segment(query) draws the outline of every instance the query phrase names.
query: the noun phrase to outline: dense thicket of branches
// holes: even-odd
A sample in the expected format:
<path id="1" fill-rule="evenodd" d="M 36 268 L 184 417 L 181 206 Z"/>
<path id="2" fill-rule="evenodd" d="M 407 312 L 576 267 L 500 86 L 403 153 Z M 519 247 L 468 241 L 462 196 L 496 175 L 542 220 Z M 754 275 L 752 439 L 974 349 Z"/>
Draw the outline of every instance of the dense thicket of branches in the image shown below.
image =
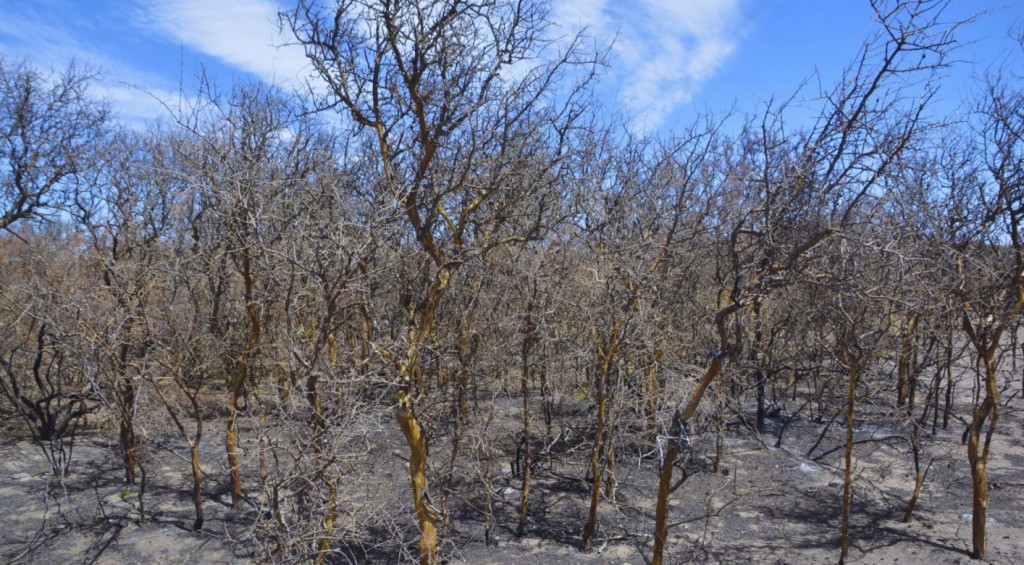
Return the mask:
<path id="1" fill-rule="evenodd" d="M 669 498 L 691 476 L 698 435 L 716 473 L 722 463 L 722 433 L 729 421 L 758 436 L 774 418 L 779 441 L 797 416 L 828 423 L 809 455 L 845 467 L 840 553 L 847 558 L 855 427 L 864 419 L 887 423 L 901 438 L 916 480 L 907 486 L 909 521 L 927 474 L 930 429 L 963 421 L 973 489 L 973 552 L 986 555 L 987 464 L 1001 413 L 1023 386 L 1005 371 L 1024 307 L 1024 89 L 1010 70 L 979 81 L 968 120 L 953 123 L 929 110 L 958 27 L 942 23 L 942 1 L 875 2 L 879 28 L 838 82 L 816 95 L 817 120 L 793 122 L 786 102 L 750 109 L 746 116 L 707 116 L 673 135 L 639 137 L 603 120 L 589 89 L 602 54 L 545 43 L 546 13 L 540 3 L 508 1 L 339 2 L 305 2 L 283 15 L 319 76 L 313 100 L 260 85 L 241 85 L 225 96 L 204 87 L 188 108 L 146 132 L 118 129 L 104 104 L 86 95 L 90 77 L 74 68 L 55 78 L 0 60 L 0 387 L 6 413 L 21 419 L 60 477 L 68 476 L 74 434 L 85 426 L 116 443 L 127 483 L 145 482 L 145 444 L 170 434 L 186 445 L 198 531 L 210 480 L 226 484 L 238 513 L 253 509 L 250 548 L 272 561 L 327 561 L 376 555 L 436 563 L 467 512 L 483 521 L 488 544 L 498 520 L 495 479 L 508 469 L 514 477 L 514 532 L 523 536 L 534 528 L 538 470 L 562 467 L 583 485 L 576 543 L 589 552 L 600 527 L 600 505 L 616 504 L 621 457 L 638 455 L 656 484 L 648 526 L 655 564 L 670 550 Z M 200 445 L 224 441 L 222 475 L 204 474 Z"/>

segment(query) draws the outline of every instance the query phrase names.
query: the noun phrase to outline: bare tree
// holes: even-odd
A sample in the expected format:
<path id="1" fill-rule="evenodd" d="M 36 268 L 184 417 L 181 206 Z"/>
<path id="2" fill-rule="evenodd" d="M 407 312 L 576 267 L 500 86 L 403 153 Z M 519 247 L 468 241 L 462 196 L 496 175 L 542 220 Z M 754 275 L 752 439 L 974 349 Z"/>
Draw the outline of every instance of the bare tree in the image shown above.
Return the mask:
<path id="1" fill-rule="evenodd" d="M 83 369 L 85 358 L 81 353 L 80 313 L 76 315 L 76 302 L 88 303 L 83 265 L 65 252 L 66 238 L 78 239 L 76 235 L 66 231 L 66 226 L 55 225 L 38 235 L 26 233 L 14 245 L 25 249 L 22 253 L 7 247 L 7 269 L 14 268 L 15 280 L 5 281 L 0 296 L 0 316 L 9 335 L 3 340 L 4 350 L 0 356 L 0 393 L 22 420 L 46 458 L 54 477 L 63 480 L 69 471 L 76 432 L 88 414 L 96 410 L 99 400 L 98 389 Z"/>
<path id="2" fill-rule="evenodd" d="M 437 563 L 437 515 L 427 492 L 427 439 L 417 413 L 416 390 L 423 383 L 422 359 L 435 330 L 437 310 L 458 269 L 472 254 L 501 243 L 537 238 L 538 222 L 509 234 L 503 230 L 521 212 L 519 205 L 545 186 L 543 178 L 555 163 L 581 108 L 576 103 L 583 84 L 570 89 L 567 103 L 552 105 L 556 85 L 569 66 L 593 62 L 593 57 L 583 60 L 575 43 L 552 63 L 513 72 L 513 68 L 542 53 L 546 10 L 540 4 L 517 2 L 444 2 L 382 3 L 344 0 L 328 8 L 304 0 L 283 16 L 330 93 L 320 101 L 320 108 L 336 108 L 376 143 L 380 180 L 375 183 L 381 204 L 395 206 L 404 211 L 406 226 L 433 272 L 416 286 L 408 309 L 406 350 L 388 353 L 396 368 L 396 418 L 410 449 L 409 467 L 414 506 L 421 533 L 419 555 L 422 563 Z"/>
<path id="3" fill-rule="evenodd" d="M 58 77 L 50 77 L 24 63 L 12 63 L 0 57 L 0 163 L 4 164 L 0 176 L 0 229 L 9 229 L 16 221 L 47 217 L 72 200 L 79 184 L 88 182 L 92 152 L 105 135 L 104 126 L 110 114 L 106 106 L 89 97 L 86 91 L 93 76 L 72 65 Z"/>
<path id="4" fill-rule="evenodd" d="M 921 114 L 933 89 L 926 80 L 945 63 L 945 56 L 953 44 L 952 27 L 942 24 L 940 17 L 946 2 L 914 1 L 873 4 L 879 24 L 877 35 L 864 44 L 859 56 L 835 88 L 823 94 L 824 105 L 813 128 L 800 134 L 786 134 L 781 109 L 770 106 L 761 121 L 749 124 L 742 141 L 739 162 L 733 167 L 732 182 L 739 197 L 731 200 L 739 205 L 723 213 L 721 241 L 730 266 L 725 300 L 715 315 L 719 343 L 706 372 L 685 407 L 677 411 L 669 437 L 680 437 L 682 424 L 694 416 L 707 389 L 718 376 L 725 360 L 735 360 L 743 346 L 743 329 L 734 316 L 774 289 L 790 284 L 802 272 L 815 247 L 841 231 L 861 213 L 863 203 L 876 197 L 884 175 L 922 128 Z M 679 441 L 670 444 L 662 467 L 657 502 L 653 561 L 661 564 L 666 536 L 667 497 L 677 487 L 671 478 L 679 453 Z M 916 72 L 925 82 L 906 82 Z M 916 98 L 909 98 L 909 85 L 915 85 Z"/>
<path id="5" fill-rule="evenodd" d="M 967 454 L 971 469 L 973 492 L 972 532 L 973 558 L 984 559 L 987 553 L 986 524 L 988 505 L 988 476 L 987 469 L 992 441 L 1000 415 L 1000 364 L 1004 336 L 1024 307 L 1024 237 L 1020 232 L 1021 215 L 1024 211 L 1024 106 L 1019 90 L 1010 87 L 999 78 L 989 78 L 980 104 L 977 127 L 978 151 L 973 175 L 964 175 L 964 182 L 954 187 L 953 200 L 972 202 L 979 221 L 963 233 L 969 237 L 956 241 L 953 257 L 958 281 L 956 291 L 960 304 L 961 327 L 977 354 L 982 392 L 980 403 L 976 403 L 967 431 Z"/>

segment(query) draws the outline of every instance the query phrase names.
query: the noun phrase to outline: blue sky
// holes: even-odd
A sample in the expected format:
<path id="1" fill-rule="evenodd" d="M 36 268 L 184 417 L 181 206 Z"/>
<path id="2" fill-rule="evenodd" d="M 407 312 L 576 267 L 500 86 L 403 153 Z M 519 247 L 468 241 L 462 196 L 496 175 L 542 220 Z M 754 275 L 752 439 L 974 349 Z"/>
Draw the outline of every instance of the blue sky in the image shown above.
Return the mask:
<path id="1" fill-rule="evenodd" d="M 760 102 L 774 95 L 787 97 L 809 76 L 831 85 L 874 28 L 868 0 L 552 0 L 555 29 L 568 34 L 583 25 L 602 42 L 615 38 L 611 63 L 602 80 L 600 93 L 610 106 L 620 109 L 637 130 L 672 130 L 693 119 L 703 109 L 721 112 L 735 104 L 741 112 L 755 111 Z M 299 47 L 282 45 L 289 39 L 277 30 L 276 12 L 287 5 L 283 0 L 0 0 L 0 51 L 6 58 L 25 59 L 42 68 L 63 69 L 72 58 L 102 74 L 93 92 L 109 100 L 123 120 L 138 124 L 167 114 L 160 101 L 174 103 L 182 86 L 187 95 L 201 68 L 225 89 L 235 80 L 258 79 L 286 86 L 300 84 L 309 71 Z M 961 33 L 960 65 L 951 70 L 940 94 L 939 111 L 954 111 L 970 87 L 970 77 L 1003 64 L 1020 65 L 1022 52 L 1009 37 L 1010 26 L 1023 24 L 1024 4 L 1021 0 L 954 0 L 948 13 L 950 19 L 988 11 Z"/>

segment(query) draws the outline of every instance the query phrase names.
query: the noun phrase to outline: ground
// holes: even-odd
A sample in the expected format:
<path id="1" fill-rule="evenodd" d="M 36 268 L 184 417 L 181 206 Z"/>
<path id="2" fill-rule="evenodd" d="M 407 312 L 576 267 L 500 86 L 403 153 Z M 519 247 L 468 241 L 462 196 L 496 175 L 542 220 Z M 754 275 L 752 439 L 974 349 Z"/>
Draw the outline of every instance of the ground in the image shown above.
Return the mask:
<path id="1" fill-rule="evenodd" d="M 62 484 L 54 479 L 41 449 L 9 424 L 0 436 L 0 506 L 6 513 L 6 527 L 0 530 L 0 560 L 4 563 L 252 563 L 252 510 L 232 511 L 226 489 L 213 479 L 206 482 L 206 526 L 201 534 L 190 530 L 193 519 L 186 445 L 172 434 L 149 438 L 145 524 L 139 522 L 138 490 L 124 486 L 114 444 L 101 442 L 99 433 L 83 433 L 74 448 L 71 471 Z M 806 454 L 829 423 L 796 417 L 787 428 L 780 449 L 772 446 L 786 414 L 782 412 L 760 436 L 736 425 L 726 430 L 722 473 L 712 473 L 708 452 L 713 453 L 714 433 L 705 433 L 687 464 L 692 475 L 672 499 L 667 562 L 803 564 L 837 562 L 841 497 L 840 451 L 813 460 L 836 445 L 838 419 L 810 459 Z M 490 545 L 485 545 L 481 488 L 468 486 L 451 501 L 452 521 L 442 549 L 450 563 L 576 563 L 641 564 L 649 560 L 657 475 L 656 457 L 628 456 L 630 448 L 622 446 L 617 475 L 619 486 L 615 501 L 601 504 L 600 526 L 593 554 L 583 554 L 575 548 L 585 519 L 589 485 L 585 480 L 583 450 L 537 466 L 530 526 L 522 538 L 514 535 L 520 483 L 504 460 L 494 462 L 487 476 L 495 516 Z M 851 556 L 852 563 L 927 563 L 931 565 L 970 563 L 970 476 L 961 440 L 962 424 L 952 421 L 948 430 L 926 431 L 928 478 L 911 522 L 901 521 L 912 485 L 912 461 L 904 441 L 889 439 L 899 434 L 883 426 L 863 422 L 858 428 Z M 1017 398 L 1002 411 L 990 461 L 989 563 L 1024 564 L 1024 423 Z M 408 487 L 404 473 L 392 471 L 403 444 L 394 430 L 383 434 L 368 454 L 369 465 L 391 471 L 359 474 L 380 482 L 374 492 L 384 492 L 393 512 L 401 514 Z M 399 562 L 415 542 L 414 524 L 407 513 L 396 518 L 406 553 L 386 544 L 361 554 L 339 549 L 336 561 Z M 204 468 L 213 476 L 223 472 L 221 440 L 210 430 L 203 449 Z M 211 421 L 207 429 L 222 427 L 220 421 Z"/>

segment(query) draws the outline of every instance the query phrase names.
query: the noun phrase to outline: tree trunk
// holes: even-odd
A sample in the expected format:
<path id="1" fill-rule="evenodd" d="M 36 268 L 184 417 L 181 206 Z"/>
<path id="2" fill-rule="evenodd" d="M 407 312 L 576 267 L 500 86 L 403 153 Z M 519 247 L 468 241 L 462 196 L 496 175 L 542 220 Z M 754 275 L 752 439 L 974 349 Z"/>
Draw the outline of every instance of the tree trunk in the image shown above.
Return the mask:
<path id="1" fill-rule="evenodd" d="M 724 442 L 724 435 L 725 427 L 724 422 L 725 418 L 724 411 L 724 391 L 721 390 L 722 386 L 717 386 L 716 389 L 714 422 L 715 434 L 715 456 L 713 461 L 712 472 L 720 475 L 722 467 Z"/>
<path id="2" fill-rule="evenodd" d="M 683 431 L 681 424 L 682 420 L 681 416 L 678 412 L 674 415 L 667 442 L 666 450 L 659 476 L 659 485 L 656 506 L 654 545 L 652 555 L 652 565 L 662 565 L 664 550 L 667 540 L 667 517 L 669 496 L 679 485 L 673 487 L 672 482 L 673 469 L 679 458 L 680 452 L 680 441 Z M 684 468 L 684 475 L 679 484 L 686 479 Z"/>
<path id="3" fill-rule="evenodd" d="M 991 441 L 999 417 L 999 393 L 995 371 L 994 350 L 993 356 L 986 360 L 985 397 L 976 411 L 969 427 L 968 444 L 967 449 L 972 478 L 972 556 L 976 559 L 985 559 L 987 551 L 986 525 L 988 502 L 987 466 Z M 985 435 L 984 442 L 981 441 L 981 432 L 987 420 L 990 421 Z"/>
<path id="4" fill-rule="evenodd" d="M 933 382 L 923 403 L 924 407 L 920 418 L 912 421 L 913 428 L 911 442 L 915 475 L 915 484 L 902 522 L 909 523 L 921 492 L 927 471 L 921 468 L 921 456 L 920 435 L 921 429 L 926 427 L 930 414 L 932 418 L 933 435 L 935 431 L 937 408 L 937 401 L 942 372 L 941 366 L 936 372 Z"/>
<path id="5" fill-rule="evenodd" d="M 241 473 L 241 466 L 237 448 L 238 437 L 237 430 L 237 423 L 238 403 L 245 371 L 244 367 L 230 384 L 228 410 L 226 421 L 227 432 L 226 437 L 226 450 L 230 472 L 232 506 L 236 509 L 241 508 L 243 500 Z"/>
<path id="6" fill-rule="evenodd" d="M 911 356 L 913 335 L 915 331 L 917 323 L 917 314 L 912 314 L 902 329 L 900 336 L 900 346 L 899 355 L 897 363 L 897 406 L 901 407 L 906 404 L 908 395 L 908 380 L 911 367 Z"/>
<path id="7" fill-rule="evenodd" d="M 325 452 L 327 423 L 318 389 L 318 376 L 315 370 L 311 368 L 306 383 L 306 398 L 311 410 L 312 446 L 314 456 L 321 461 L 318 465 L 325 465 Z M 325 562 L 331 546 L 333 529 L 337 511 L 337 493 L 331 473 L 328 469 L 324 468 L 323 481 L 327 491 L 327 497 L 323 522 L 324 533 L 319 538 L 316 543 L 316 553 L 315 564 L 321 565 Z"/>
<path id="8" fill-rule="evenodd" d="M 145 495 L 148 484 L 148 479 L 145 464 L 140 460 L 137 461 L 140 478 L 138 499 L 139 505 L 140 527 L 145 527 L 147 523 L 146 521 L 145 504 Z"/>
<path id="9" fill-rule="evenodd" d="M 516 531 L 516 536 L 522 536 L 525 532 L 527 524 L 531 474 L 531 418 L 529 397 L 530 365 L 530 355 L 534 334 L 534 325 L 532 317 L 532 309 L 533 303 L 532 298 L 528 302 L 525 322 L 526 326 L 521 349 L 522 362 L 521 369 L 521 390 L 523 406 L 523 438 L 521 495 L 518 524 Z"/>
<path id="10" fill-rule="evenodd" d="M 202 477 L 200 463 L 200 448 L 203 431 L 203 421 L 198 399 L 198 389 L 194 394 L 190 394 L 189 398 L 192 406 L 196 428 L 194 435 L 190 444 L 190 453 L 191 469 L 193 482 L 192 495 L 196 516 L 193 526 L 194 531 L 201 531 L 204 523 L 204 514 L 202 496 Z"/>
<path id="11" fill-rule="evenodd" d="M 849 541 L 849 520 L 852 497 L 852 467 L 853 433 L 855 417 L 856 387 L 859 369 L 856 360 L 850 361 L 848 381 L 848 392 L 846 414 L 846 432 L 844 458 L 844 472 L 841 525 L 841 546 L 840 565 L 844 565 L 848 559 Z"/>
<path id="12" fill-rule="evenodd" d="M 194 531 L 201 531 L 204 524 L 204 513 L 202 497 L 202 473 L 200 465 L 200 449 L 203 433 L 203 421 L 199 398 L 201 383 L 194 390 L 190 390 L 180 379 L 176 379 L 176 383 L 180 390 L 188 397 L 191 407 L 195 424 L 195 432 L 190 435 L 174 407 L 163 394 L 159 385 L 153 382 L 154 390 L 167 411 L 176 428 L 189 445 L 191 471 L 192 475 L 192 499 L 196 516 L 192 527 Z M 139 469 L 142 473 L 142 486 L 140 490 L 140 513 L 142 495 L 145 490 L 145 469 L 140 463 Z"/>
<path id="13" fill-rule="evenodd" d="M 598 342 L 597 357 L 600 362 L 595 377 L 595 384 L 597 395 L 597 423 L 591 452 L 590 463 L 593 482 L 588 516 L 581 542 L 581 551 L 586 552 L 592 551 L 593 537 L 596 529 L 597 511 L 601 499 L 603 463 L 602 456 L 605 449 L 608 405 L 608 379 L 614 365 L 624 326 L 626 321 L 624 317 L 617 320 L 604 344 Z M 627 311 L 633 307 L 632 298 L 625 308 Z"/>
<path id="14" fill-rule="evenodd" d="M 722 351 L 715 354 L 704 377 L 692 394 L 689 402 L 684 410 L 675 415 L 671 428 L 669 442 L 659 478 L 659 488 L 656 503 L 655 539 L 652 555 L 652 565 L 661 565 L 663 561 L 663 555 L 667 537 L 667 513 L 669 496 L 686 480 L 686 473 L 684 469 L 682 479 L 675 485 L 671 485 L 674 466 L 679 454 L 679 440 L 683 431 L 683 424 L 691 418 L 696 412 L 707 388 L 720 372 L 726 353 Z"/>
<path id="15" fill-rule="evenodd" d="M 190 455 L 192 478 L 193 479 L 192 498 L 196 516 L 192 528 L 195 531 L 201 531 L 204 524 L 204 513 L 202 500 L 201 477 L 201 472 L 199 454 L 199 444 L 198 439 L 190 445 Z M 197 436 L 201 435 L 200 431 Z"/>
<path id="16" fill-rule="evenodd" d="M 130 485 L 136 483 L 137 454 L 138 444 L 134 429 L 135 397 L 136 393 L 134 385 L 129 376 L 123 375 L 119 381 L 118 406 L 120 412 L 119 425 L 119 440 L 125 474 L 125 482 Z"/>
<path id="17" fill-rule="evenodd" d="M 954 325 L 951 313 L 950 317 L 947 321 L 947 331 L 945 347 L 945 352 L 944 369 L 946 377 L 946 382 L 942 429 L 948 429 L 950 416 L 952 411 L 954 383 L 953 376 L 953 369 Z"/>
<path id="18" fill-rule="evenodd" d="M 251 259 L 248 253 L 243 251 L 242 256 L 242 270 L 246 310 L 249 323 L 249 336 L 243 347 L 238 364 L 237 371 L 229 380 L 229 396 L 227 420 L 226 448 L 231 476 L 232 506 L 237 509 L 242 507 L 243 499 L 243 492 L 241 474 L 241 465 L 237 447 L 238 440 L 237 421 L 239 399 L 249 375 L 248 370 L 250 360 L 262 334 L 262 327 L 260 319 L 260 310 L 255 301 L 255 285 L 251 267 Z"/>
<path id="19" fill-rule="evenodd" d="M 972 556 L 976 559 L 984 559 L 987 552 L 986 525 L 988 497 L 987 464 L 989 460 L 991 443 L 999 418 L 1000 411 L 998 377 L 999 347 L 1001 338 L 1012 319 L 1024 309 L 1024 286 L 1021 279 L 1024 274 L 1024 265 L 1018 256 L 1017 270 L 1014 278 L 1017 294 L 1017 300 L 1001 322 L 989 332 L 978 332 L 969 318 L 966 307 L 962 314 L 962 327 L 978 354 L 979 363 L 984 369 L 982 387 L 984 396 L 974 413 L 968 432 L 967 452 L 972 476 L 972 543 L 973 547 Z M 982 444 L 981 433 L 987 420 L 988 426 Z"/>
<path id="20" fill-rule="evenodd" d="M 439 563 L 437 548 L 437 519 L 428 499 L 426 473 L 428 450 L 427 440 L 423 433 L 420 423 L 414 412 L 410 386 L 404 386 L 398 395 L 397 419 L 410 450 L 408 463 L 413 495 L 414 507 L 420 527 L 419 556 L 421 565 L 434 565 Z M 412 377 L 408 376 L 408 385 L 412 384 Z"/>
<path id="21" fill-rule="evenodd" d="M 415 400 L 413 393 L 422 379 L 420 368 L 421 356 L 427 340 L 433 333 L 436 310 L 454 272 L 454 266 L 440 266 L 427 292 L 420 311 L 412 313 L 409 331 L 410 341 L 405 358 L 399 369 L 399 385 L 396 394 L 396 418 L 410 450 L 408 465 L 412 489 L 414 508 L 420 528 L 419 558 L 422 565 L 434 565 L 439 563 L 438 550 L 437 515 L 429 499 L 426 471 L 428 459 L 428 441 L 415 411 Z"/>
<path id="22" fill-rule="evenodd" d="M 749 360 L 755 365 L 754 376 L 755 381 L 756 413 L 755 427 L 758 434 L 764 430 L 765 416 L 765 404 L 767 384 L 767 375 L 761 364 L 761 354 L 763 343 L 763 325 L 761 313 L 761 299 L 756 297 L 752 305 L 755 318 L 754 323 L 754 341 L 749 353 Z"/>
<path id="23" fill-rule="evenodd" d="M 987 397 L 976 412 L 969 428 L 968 444 L 967 448 L 972 480 L 972 557 L 976 559 L 984 559 L 987 552 L 986 526 L 988 499 L 987 466 L 987 451 L 981 448 L 980 432 L 985 421 L 993 411 L 993 405 Z"/>
<path id="24" fill-rule="evenodd" d="M 581 551 L 590 552 L 593 548 L 593 537 L 596 529 L 597 511 L 601 497 L 602 483 L 602 454 L 604 443 L 607 403 L 607 372 L 611 360 L 607 355 L 605 361 L 596 376 L 597 380 L 597 417 L 596 428 L 590 456 L 590 465 L 592 477 L 592 484 L 591 497 L 588 514 L 581 542 Z"/>
<path id="25" fill-rule="evenodd" d="M 910 522 L 924 482 L 925 474 L 921 468 L 920 459 L 921 450 L 920 447 L 920 440 L 919 425 L 915 423 L 911 438 L 911 442 L 915 477 L 915 481 L 912 493 L 907 505 L 903 519 L 904 524 Z"/>

